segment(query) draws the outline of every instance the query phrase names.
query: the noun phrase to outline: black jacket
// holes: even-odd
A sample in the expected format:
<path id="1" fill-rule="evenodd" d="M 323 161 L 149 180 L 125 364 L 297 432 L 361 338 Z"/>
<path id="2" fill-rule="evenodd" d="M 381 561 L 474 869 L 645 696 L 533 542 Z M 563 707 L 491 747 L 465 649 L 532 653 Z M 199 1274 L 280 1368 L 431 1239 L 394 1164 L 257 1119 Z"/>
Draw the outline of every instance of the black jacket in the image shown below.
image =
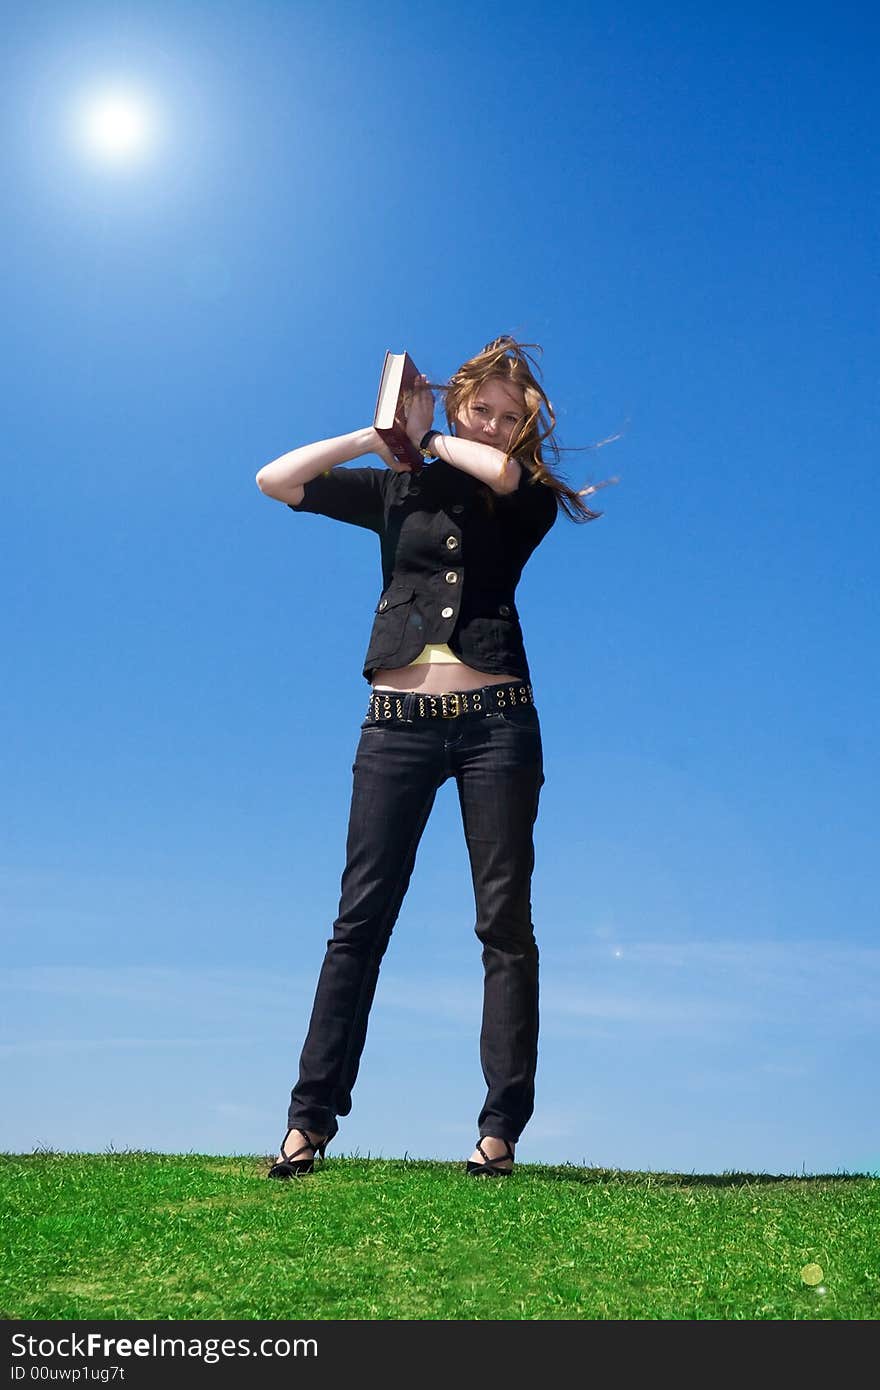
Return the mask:
<path id="1" fill-rule="evenodd" d="M 416 476 L 387 468 L 337 466 L 304 485 L 304 497 L 300 505 L 288 504 L 295 512 L 312 512 L 375 531 L 380 536 L 383 591 L 378 603 L 362 675 L 371 684 L 375 669 L 407 666 L 428 643 L 446 643 L 464 663 L 494 674 L 509 673 L 529 682 L 530 676 L 514 595 L 525 563 L 556 521 L 558 506 L 554 489 L 532 481 L 525 466 L 516 492 L 491 495 L 492 511 L 487 508 L 488 488 L 470 475 L 437 459 Z"/>

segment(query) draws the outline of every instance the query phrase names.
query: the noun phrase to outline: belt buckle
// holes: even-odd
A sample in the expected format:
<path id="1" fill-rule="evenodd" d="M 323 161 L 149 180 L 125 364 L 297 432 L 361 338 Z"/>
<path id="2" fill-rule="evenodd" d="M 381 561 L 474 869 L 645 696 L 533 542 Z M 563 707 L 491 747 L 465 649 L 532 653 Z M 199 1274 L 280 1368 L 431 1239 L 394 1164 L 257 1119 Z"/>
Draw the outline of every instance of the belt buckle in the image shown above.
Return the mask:
<path id="1" fill-rule="evenodd" d="M 453 693 L 441 695 L 441 711 L 444 718 L 456 717 L 460 712 L 460 700 L 458 691 Z M 455 703 L 455 708 L 451 711 L 446 710 L 446 700 L 453 700 Z"/>

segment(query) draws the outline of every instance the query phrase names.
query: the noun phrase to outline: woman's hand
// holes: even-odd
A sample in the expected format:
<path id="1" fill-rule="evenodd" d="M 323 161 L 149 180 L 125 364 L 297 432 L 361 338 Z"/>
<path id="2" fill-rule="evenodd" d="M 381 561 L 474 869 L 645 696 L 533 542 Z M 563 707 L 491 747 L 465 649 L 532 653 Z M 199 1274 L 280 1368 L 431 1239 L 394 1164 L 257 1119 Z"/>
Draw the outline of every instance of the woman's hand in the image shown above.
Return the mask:
<path id="1" fill-rule="evenodd" d="M 371 427 L 373 438 L 370 451 L 374 453 L 383 460 L 387 466 L 397 472 L 411 472 L 413 468 L 408 464 L 399 462 L 393 455 L 385 442 L 375 429 Z"/>
<path id="2" fill-rule="evenodd" d="M 412 399 L 406 420 L 406 434 L 416 447 L 432 424 L 435 405 L 433 393 L 428 385 L 428 376 L 420 375 L 416 380 L 413 387 Z"/>

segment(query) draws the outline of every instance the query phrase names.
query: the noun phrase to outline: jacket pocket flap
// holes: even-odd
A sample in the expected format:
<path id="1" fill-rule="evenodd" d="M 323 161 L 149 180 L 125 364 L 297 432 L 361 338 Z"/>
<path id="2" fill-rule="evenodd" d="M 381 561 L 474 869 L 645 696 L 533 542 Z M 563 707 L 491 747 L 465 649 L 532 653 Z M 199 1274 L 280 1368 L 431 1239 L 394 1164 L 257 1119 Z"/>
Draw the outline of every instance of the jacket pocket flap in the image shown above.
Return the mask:
<path id="1" fill-rule="evenodd" d="M 393 586 L 382 596 L 376 606 L 376 613 L 384 612 L 401 604 L 409 601 L 413 598 L 415 591 L 414 586 Z"/>

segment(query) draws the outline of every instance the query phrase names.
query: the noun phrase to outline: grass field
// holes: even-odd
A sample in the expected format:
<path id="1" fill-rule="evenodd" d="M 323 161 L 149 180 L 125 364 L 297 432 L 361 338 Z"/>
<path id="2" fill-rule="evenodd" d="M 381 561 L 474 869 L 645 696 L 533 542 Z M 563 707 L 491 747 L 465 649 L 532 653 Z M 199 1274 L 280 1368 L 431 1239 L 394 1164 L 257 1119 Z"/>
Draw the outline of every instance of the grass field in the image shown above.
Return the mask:
<path id="1" fill-rule="evenodd" d="M 521 1164 L 509 1180 L 469 1180 L 460 1164 L 334 1156 L 308 1177 L 286 1182 L 265 1180 L 270 1159 L 122 1152 L 99 1155 L 40 1153 L 0 1156 L 0 1187 L 5 1255 L 0 1290 L 0 1317 L 7 1319 L 310 1319 L 453 1320 L 657 1319 L 748 1320 L 876 1319 L 880 1313 L 880 1179 L 868 1176 L 691 1175 L 623 1172 Z"/>

